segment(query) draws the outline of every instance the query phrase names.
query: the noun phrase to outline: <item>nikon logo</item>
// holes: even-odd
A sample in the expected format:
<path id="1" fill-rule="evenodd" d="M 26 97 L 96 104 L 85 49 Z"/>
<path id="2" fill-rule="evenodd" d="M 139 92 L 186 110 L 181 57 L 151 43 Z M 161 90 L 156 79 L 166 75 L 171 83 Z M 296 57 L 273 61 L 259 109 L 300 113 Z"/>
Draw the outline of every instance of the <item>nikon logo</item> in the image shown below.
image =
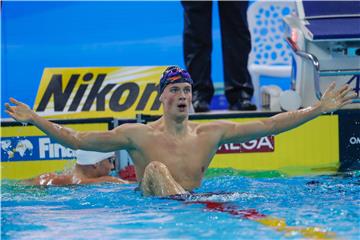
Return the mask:
<path id="1" fill-rule="evenodd" d="M 140 93 L 140 86 L 135 82 L 125 82 L 120 84 L 110 83 L 107 84 L 103 82 L 108 74 L 104 73 L 94 74 L 90 72 L 82 75 L 76 73 L 71 75 L 68 79 L 64 79 L 63 74 L 52 74 L 50 80 L 46 87 L 43 95 L 40 100 L 38 105 L 35 110 L 39 112 L 45 111 L 52 97 L 53 98 L 54 104 L 54 111 L 57 112 L 69 111 L 67 112 L 86 111 L 90 111 L 90 108 L 95 104 L 95 111 L 104 111 L 108 109 L 115 112 L 120 112 L 128 110 L 129 108 L 133 106 L 140 96 L 140 98 L 136 106 L 136 111 L 143 111 L 147 104 L 151 104 L 151 110 L 154 111 L 159 110 L 160 104 L 158 90 L 158 85 L 150 82 L 145 85 L 145 89 Z M 157 94 L 155 99 L 152 103 L 148 100 L 153 93 Z M 75 88 L 80 81 L 82 82 L 79 87 Z M 109 99 L 107 107 L 106 105 L 106 99 Z M 89 92 L 87 96 L 84 93 Z"/>

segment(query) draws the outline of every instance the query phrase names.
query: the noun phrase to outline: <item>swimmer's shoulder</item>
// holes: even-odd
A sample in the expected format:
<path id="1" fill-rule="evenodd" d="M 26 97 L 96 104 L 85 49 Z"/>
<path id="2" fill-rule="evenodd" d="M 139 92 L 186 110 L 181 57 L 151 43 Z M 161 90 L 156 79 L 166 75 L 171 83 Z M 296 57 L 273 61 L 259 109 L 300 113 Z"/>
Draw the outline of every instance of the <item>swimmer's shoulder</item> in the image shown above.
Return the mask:
<path id="1" fill-rule="evenodd" d="M 116 136 L 126 136 L 129 141 L 131 144 L 131 148 L 137 145 L 136 143 L 139 143 L 139 141 L 142 141 L 155 134 L 158 130 L 158 126 L 159 125 L 154 122 L 152 122 L 147 124 L 137 123 L 132 123 L 120 125 L 116 131 Z"/>
<path id="2" fill-rule="evenodd" d="M 158 132 L 162 132 L 164 128 L 164 126 L 162 118 L 161 118 L 157 120 L 149 123 L 147 124 L 146 125 L 147 129 L 145 130 L 147 130 L 151 133 L 156 134 Z"/>
<path id="3" fill-rule="evenodd" d="M 22 183 L 26 185 L 46 186 L 55 185 L 65 185 L 74 184 L 73 181 L 72 175 L 68 175 L 53 173 L 44 173 L 34 178 L 25 180 Z"/>
<path id="4" fill-rule="evenodd" d="M 53 181 L 53 185 L 66 185 L 77 184 L 76 179 L 74 176 L 75 175 L 69 174 L 61 174 L 54 177 Z"/>
<path id="5" fill-rule="evenodd" d="M 222 120 L 215 120 L 217 121 L 213 121 L 202 123 L 191 122 L 192 129 L 198 133 L 209 132 L 216 132 L 217 130 L 221 131 L 225 125 L 231 124 L 231 122 Z"/>
<path id="6" fill-rule="evenodd" d="M 58 186 L 75 184 L 74 179 L 72 174 L 63 174 L 49 173 L 46 178 L 45 184 L 41 184 L 44 185 L 54 185 Z"/>
<path id="7" fill-rule="evenodd" d="M 139 123 L 126 123 L 119 126 L 113 130 L 115 134 L 120 134 L 120 136 L 123 134 L 128 135 L 126 136 L 136 135 L 140 133 L 144 133 L 149 130 L 149 126 L 145 124 Z"/>
<path id="8" fill-rule="evenodd" d="M 131 130 L 143 129 L 146 128 L 147 125 L 142 123 L 126 123 L 122 124 L 115 129 Z"/>

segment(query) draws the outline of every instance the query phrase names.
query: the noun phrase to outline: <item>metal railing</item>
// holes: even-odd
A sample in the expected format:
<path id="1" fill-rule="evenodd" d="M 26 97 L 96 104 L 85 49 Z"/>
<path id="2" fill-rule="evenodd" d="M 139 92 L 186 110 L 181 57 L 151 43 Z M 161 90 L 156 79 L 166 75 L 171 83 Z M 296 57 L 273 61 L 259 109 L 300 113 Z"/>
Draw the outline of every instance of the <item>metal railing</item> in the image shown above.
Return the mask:
<path id="1" fill-rule="evenodd" d="M 315 93 L 316 97 L 320 100 L 323 94 L 322 94 L 320 86 L 320 77 L 323 76 L 333 76 L 346 75 L 350 75 L 354 76 L 346 83 L 350 84 L 354 79 L 356 82 L 356 86 L 354 89 L 357 93 L 358 97 L 352 100 L 352 103 L 360 103 L 359 89 L 360 81 L 360 69 L 330 70 L 320 70 L 320 65 L 319 61 L 316 56 L 310 53 L 303 51 L 301 51 L 295 42 L 289 37 L 285 39 L 295 53 L 297 55 L 304 59 L 309 60 L 313 67 L 314 83 Z"/>

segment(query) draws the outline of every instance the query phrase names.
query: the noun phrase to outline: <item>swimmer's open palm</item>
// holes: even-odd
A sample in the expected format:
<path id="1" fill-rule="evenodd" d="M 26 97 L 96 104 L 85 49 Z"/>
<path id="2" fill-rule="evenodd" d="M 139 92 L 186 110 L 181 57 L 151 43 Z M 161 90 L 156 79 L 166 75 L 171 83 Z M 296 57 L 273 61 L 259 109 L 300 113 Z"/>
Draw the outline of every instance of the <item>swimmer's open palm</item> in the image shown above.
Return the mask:
<path id="1" fill-rule="evenodd" d="M 351 93 L 352 89 L 349 85 L 345 85 L 339 89 L 337 90 L 335 89 L 336 85 L 334 81 L 326 90 L 320 101 L 322 112 L 327 112 L 325 113 L 333 112 L 339 109 L 345 105 L 351 103 L 353 99 L 357 96 L 355 92 Z"/>
<path id="2" fill-rule="evenodd" d="M 10 102 L 15 105 L 10 105 L 9 103 L 5 103 L 6 113 L 16 120 L 20 122 L 28 123 L 32 120 L 35 113 L 31 110 L 29 106 L 13 98 L 9 98 Z"/>

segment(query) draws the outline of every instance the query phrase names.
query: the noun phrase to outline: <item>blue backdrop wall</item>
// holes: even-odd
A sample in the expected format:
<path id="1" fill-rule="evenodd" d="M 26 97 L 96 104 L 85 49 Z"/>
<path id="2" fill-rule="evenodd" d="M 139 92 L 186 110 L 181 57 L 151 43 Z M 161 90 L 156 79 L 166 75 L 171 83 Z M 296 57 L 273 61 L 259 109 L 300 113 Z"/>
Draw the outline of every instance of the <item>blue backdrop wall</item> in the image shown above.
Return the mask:
<path id="1" fill-rule="evenodd" d="M 140 66 L 147 65 L 154 66 L 175 64 L 184 67 L 182 42 L 183 22 L 183 10 L 180 1 L 156 2 L 125 2 L 121 1 L 99 2 L 67 2 L 41 1 L 35 2 L 3 1 L 1 19 L 1 47 L 1 107 L 12 96 L 33 106 L 39 84 L 44 68 L 52 67 Z M 223 70 L 219 21 L 217 4 L 213 4 L 213 40 L 212 77 L 216 85 L 223 85 Z M 273 79 L 262 79 L 260 84 L 270 84 Z M 1 117 L 8 117 L 2 110 Z"/>
<path id="2" fill-rule="evenodd" d="M 29 2 L 14 2 L 4 1 L 2 7 L 2 39 L 1 106 L 5 103 L 10 96 L 17 98 L 32 106 L 34 101 L 44 67 L 119 66 L 162 65 L 174 64 L 184 66 L 182 47 L 183 15 L 181 3 L 176 1 L 166 2 Z M 213 57 L 213 80 L 222 83 L 222 68 L 219 23 L 217 11 L 217 4 L 214 4 L 213 25 L 214 44 Z M 8 117 L 2 110 L 1 117 Z"/>

